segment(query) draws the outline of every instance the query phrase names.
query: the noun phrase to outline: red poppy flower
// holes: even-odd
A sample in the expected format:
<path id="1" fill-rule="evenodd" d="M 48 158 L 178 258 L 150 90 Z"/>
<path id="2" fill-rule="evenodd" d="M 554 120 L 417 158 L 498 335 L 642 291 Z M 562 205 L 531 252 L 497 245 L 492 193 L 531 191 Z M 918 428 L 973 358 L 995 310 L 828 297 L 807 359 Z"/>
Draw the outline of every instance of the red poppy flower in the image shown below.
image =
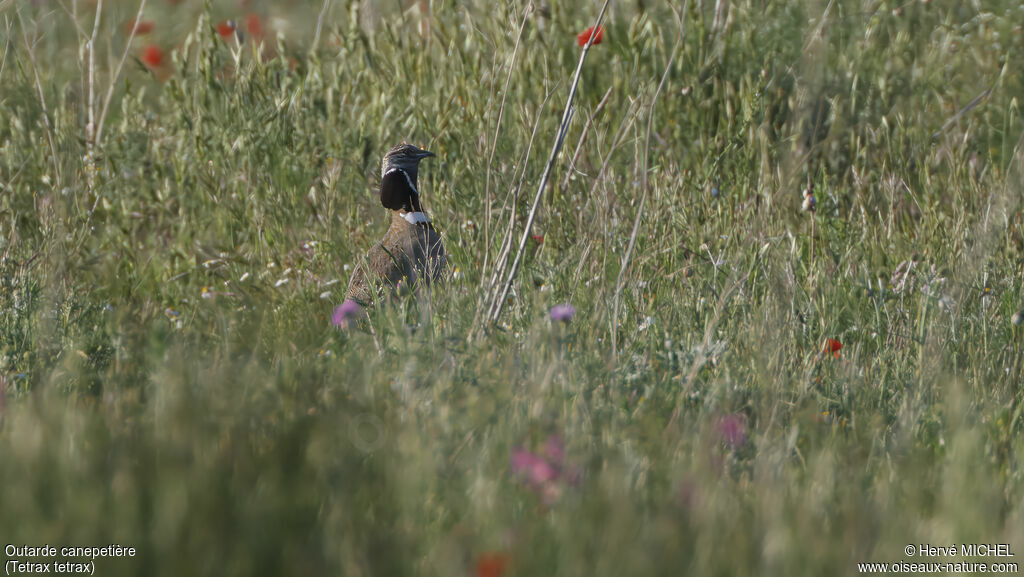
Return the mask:
<path id="1" fill-rule="evenodd" d="M 141 58 L 142 62 L 148 67 L 152 69 L 159 67 L 163 61 L 164 57 L 164 53 L 160 47 L 154 44 L 150 44 L 144 48 Z"/>
<path id="2" fill-rule="evenodd" d="M 838 341 L 828 337 L 825 341 L 823 348 L 825 352 L 831 353 L 836 358 L 840 358 L 840 351 L 843 345 Z"/>
<path id="3" fill-rule="evenodd" d="M 235 33 L 237 26 L 233 20 L 224 20 L 216 25 L 216 31 L 221 38 L 228 41 Z"/>
<path id="4" fill-rule="evenodd" d="M 475 571 L 476 577 L 501 577 L 504 573 L 508 564 L 508 559 L 507 555 L 501 552 L 488 552 L 480 555 L 477 561 Z"/>
<path id="5" fill-rule="evenodd" d="M 133 27 L 135 35 L 143 35 L 151 33 L 155 28 L 155 23 L 152 21 L 143 21 L 129 20 L 124 25 L 125 35 L 131 35 Z"/>
<path id="6" fill-rule="evenodd" d="M 254 38 L 258 38 L 262 36 L 263 28 L 262 20 L 258 14 L 253 13 L 247 16 L 246 21 L 247 30 Z"/>
<path id="7" fill-rule="evenodd" d="M 589 27 L 578 35 L 577 38 L 578 45 L 581 47 L 585 46 L 590 41 L 592 34 L 594 38 L 593 43 L 594 45 L 602 43 L 604 29 L 602 25 L 597 27 Z"/>

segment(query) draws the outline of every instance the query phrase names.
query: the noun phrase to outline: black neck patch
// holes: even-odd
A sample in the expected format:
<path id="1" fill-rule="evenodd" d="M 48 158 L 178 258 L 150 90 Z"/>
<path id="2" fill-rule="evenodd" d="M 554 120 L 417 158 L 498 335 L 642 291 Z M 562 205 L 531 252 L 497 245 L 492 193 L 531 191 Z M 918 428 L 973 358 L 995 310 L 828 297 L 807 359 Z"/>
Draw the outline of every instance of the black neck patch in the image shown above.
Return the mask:
<path id="1" fill-rule="evenodd" d="M 403 169 L 393 168 L 384 175 L 381 182 L 380 195 L 382 206 L 392 210 L 405 210 L 409 212 L 422 212 L 419 200 L 419 194 L 415 187 L 415 183 Z"/>

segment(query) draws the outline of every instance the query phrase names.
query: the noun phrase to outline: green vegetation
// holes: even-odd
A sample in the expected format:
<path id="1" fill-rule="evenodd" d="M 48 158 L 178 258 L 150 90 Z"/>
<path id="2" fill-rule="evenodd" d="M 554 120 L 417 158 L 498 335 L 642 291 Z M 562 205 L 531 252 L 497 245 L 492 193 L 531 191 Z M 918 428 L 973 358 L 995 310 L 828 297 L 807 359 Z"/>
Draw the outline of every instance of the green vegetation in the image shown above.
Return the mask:
<path id="1" fill-rule="evenodd" d="M 683 41 L 656 102 L 648 148 L 646 130 L 655 92 L 679 35 L 673 7 L 661 2 L 611 2 L 602 41 L 587 52 L 568 138 L 545 193 L 510 300 L 496 324 L 481 323 L 482 292 L 514 207 L 518 244 L 582 51 L 575 36 L 593 23 L 601 4 L 553 0 L 529 16 L 514 60 L 523 4 L 434 1 L 429 10 L 340 0 L 311 3 L 148 1 L 153 30 L 129 40 L 135 2 L 104 1 L 92 58 L 88 46 L 98 2 L 0 0 L 0 515 L 5 545 L 134 546 L 135 558 L 96 560 L 96 575 L 854 575 L 857 561 L 960 561 L 905 556 L 906 544 L 1005 543 L 1024 554 L 1021 395 L 1024 328 L 1011 321 L 1024 302 L 1020 94 L 1024 7 L 1009 1 L 689 1 Z M 380 156 L 403 139 L 438 153 L 421 166 L 421 191 L 459 271 L 425 300 L 395 299 L 347 330 L 331 326 L 351 269 L 385 230 L 388 216 L 376 198 Z M 642 194 L 646 152 L 648 197 L 616 312 L 616 287 Z M 815 187 L 817 213 L 799 209 L 809 182 Z M 548 316 L 562 302 L 576 309 L 567 323 Z M 243 42 L 216 24 L 237 17 Z M 111 104 L 92 144 L 112 81 Z"/>

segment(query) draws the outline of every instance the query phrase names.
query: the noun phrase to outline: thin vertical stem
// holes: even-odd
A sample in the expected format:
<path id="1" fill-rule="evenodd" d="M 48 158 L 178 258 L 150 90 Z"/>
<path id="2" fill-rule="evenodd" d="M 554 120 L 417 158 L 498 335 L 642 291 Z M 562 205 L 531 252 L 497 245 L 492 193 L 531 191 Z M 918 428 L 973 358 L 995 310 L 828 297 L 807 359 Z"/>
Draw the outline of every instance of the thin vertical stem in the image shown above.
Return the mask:
<path id="1" fill-rule="evenodd" d="M 19 12 L 19 18 L 23 40 L 25 42 L 31 64 L 38 96 L 40 101 L 44 126 L 52 158 L 55 175 L 55 182 L 58 189 L 62 184 L 62 180 L 58 156 L 55 144 L 53 129 L 49 119 L 49 114 L 35 56 L 35 47 L 26 34 L 24 21 Z"/>
<path id="2" fill-rule="evenodd" d="M 504 306 L 509 291 L 514 281 L 519 269 L 542 196 L 550 175 L 564 142 L 574 111 L 573 105 L 586 56 L 596 37 L 597 33 L 592 33 L 582 51 L 570 90 L 560 126 L 550 155 L 539 183 L 536 195 L 525 225 L 517 253 L 508 277 L 503 283 L 499 297 L 496 302 L 491 318 L 492 322 L 499 318 Z M 603 5 L 594 25 L 594 31 L 598 29 L 606 12 L 610 0 L 605 0 Z"/>
<path id="3" fill-rule="evenodd" d="M 330 6 L 330 0 L 324 0 L 322 7 L 317 19 L 317 23 L 314 38 L 311 46 L 314 51 L 318 46 L 321 35 L 322 27 L 325 18 Z"/>
<path id="4" fill-rule="evenodd" d="M 506 99 L 522 36 L 524 32 L 527 18 L 534 8 L 531 1 L 524 10 L 522 22 L 519 28 L 514 47 L 509 63 L 508 70 L 499 106 L 495 129 L 485 175 L 485 210 L 484 231 L 485 245 L 483 266 L 481 269 L 484 273 L 481 278 L 482 283 L 485 277 L 489 262 L 490 250 L 490 238 L 491 210 L 492 200 L 490 188 L 491 180 L 491 172 L 498 142 Z"/>
<path id="5" fill-rule="evenodd" d="M 134 24 L 130 33 L 119 63 L 109 84 L 107 92 L 104 99 L 103 107 L 99 116 L 98 125 L 95 133 L 93 145 L 98 145 L 101 140 L 106 116 L 117 84 L 118 79 L 125 63 L 132 42 L 135 36 L 137 26 L 142 16 L 146 4 L 146 0 L 141 0 L 135 17 Z"/>
<path id="6" fill-rule="evenodd" d="M 641 197 L 628 246 L 623 258 L 616 285 L 612 311 L 612 364 L 617 361 L 617 344 L 618 313 L 621 296 L 632 253 L 634 249 L 642 218 L 648 191 L 648 169 L 649 145 L 654 115 L 654 109 L 683 40 L 684 30 L 684 20 L 688 4 L 687 0 L 683 7 L 683 16 L 675 14 L 679 28 L 678 38 L 659 84 L 651 102 L 645 139 L 642 167 L 641 184 L 642 189 Z"/>
<path id="7" fill-rule="evenodd" d="M 87 43 L 87 56 L 88 60 L 87 77 L 87 116 L 88 120 L 86 128 L 87 161 L 86 166 L 88 193 L 94 193 L 95 183 L 95 151 L 97 128 L 96 108 L 95 63 L 95 43 L 101 19 L 103 0 L 98 0 L 93 29 Z"/>
<path id="8" fill-rule="evenodd" d="M 602 99 L 589 117 L 587 123 L 584 128 L 576 148 L 569 165 L 570 169 L 567 171 L 562 185 L 563 189 L 567 188 L 571 177 L 576 171 L 575 167 L 583 146 L 592 127 L 595 119 L 600 113 L 609 100 L 614 87 L 610 85 Z"/>

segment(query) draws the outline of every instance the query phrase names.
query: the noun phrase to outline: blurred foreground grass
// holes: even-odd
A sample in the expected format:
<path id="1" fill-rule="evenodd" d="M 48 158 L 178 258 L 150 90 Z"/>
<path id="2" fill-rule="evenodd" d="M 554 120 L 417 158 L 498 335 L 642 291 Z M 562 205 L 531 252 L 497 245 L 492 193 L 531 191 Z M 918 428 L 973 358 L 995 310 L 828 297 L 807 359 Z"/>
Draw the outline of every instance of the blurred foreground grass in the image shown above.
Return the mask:
<path id="1" fill-rule="evenodd" d="M 1024 6 L 1011 2 L 696 2 L 687 7 L 685 39 L 657 104 L 650 150 L 649 195 L 619 312 L 611 307 L 640 194 L 644 134 L 653 94 L 679 32 L 663 3 L 612 3 L 604 37 L 586 60 L 574 122 L 545 198 L 512 299 L 499 325 L 472 339 L 486 252 L 495 257 L 534 128 L 537 133 L 517 208 L 520 228 L 548 152 L 580 51 L 575 35 L 591 24 L 600 5 L 553 1 L 529 16 L 514 64 L 511 58 L 524 5 L 444 2 L 405 11 L 356 2 L 329 2 L 317 35 L 321 4 L 148 2 L 145 16 L 155 28 L 127 43 L 137 4 L 104 2 L 95 55 L 95 95 L 89 96 L 87 37 L 95 20 L 95 5 L 0 1 L 0 376 L 0 517 L 5 543 L 137 547 L 135 559 L 97 560 L 97 574 L 584 575 L 779 575 L 855 573 L 855 562 L 906 560 L 905 544 L 1007 543 L 1024 552 L 1020 423 L 1022 268 L 1020 75 Z M 329 326 L 351 268 L 387 226 L 373 188 L 381 153 L 404 138 L 438 153 L 421 170 L 422 191 L 460 272 L 427 302 L 399 302 L 371 313 L 373 332 Z M 98 113 L 125 45 L 128 52 L 99 141 L 90 146 L 90 107 Z M 548 319 L 549 308 L 569 301 L 577 313 L 567 324 Z M 800 213 L 801 190 L 814 183 L 818 213 Z M 237 19 L 243 40 L 217 32 L 224 19 Z M 489 162 L 501 100 L 506 106 L 492 166 Z M 821 352 L 827 338 L 842 343 L 837 355 Z M 957 112 L 990 87 L 985 99 L 957 118 Z M 493 219 L 485 221 L 489 173 Z M 618 358 L 612 362 L 612 327 L 618 331 Z"/>

